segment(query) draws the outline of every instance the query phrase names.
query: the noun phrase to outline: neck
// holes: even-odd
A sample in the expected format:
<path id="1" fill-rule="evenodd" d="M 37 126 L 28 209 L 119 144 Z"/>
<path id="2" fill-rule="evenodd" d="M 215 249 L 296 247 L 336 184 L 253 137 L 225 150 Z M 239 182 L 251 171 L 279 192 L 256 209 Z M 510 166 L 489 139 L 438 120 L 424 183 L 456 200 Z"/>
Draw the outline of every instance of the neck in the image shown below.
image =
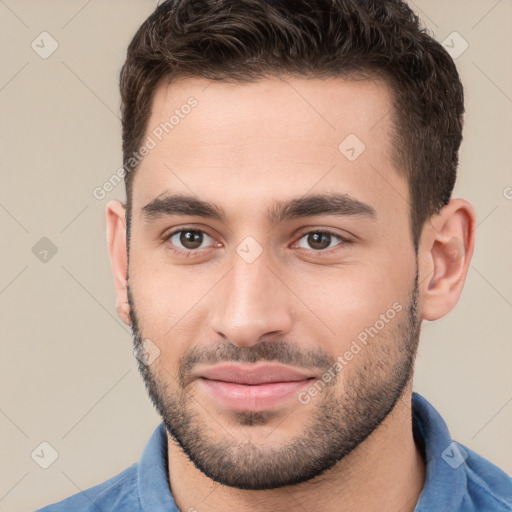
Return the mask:
<path id="1" fill-rule="evenodd" d="M 393 410 L 382 424 L 359 446 L 330 470 L 310 481 L 278 489 L 259 491 L 240 490 L 216 483 L 201 472 L 193 465 L 173 439 L 168 436 L 169 476 L 172 493 L 179 509 L 206 512 L 224 511 L 227 507 L 244 512 L 261 511 L 295 511 L 299 509 L 327 512 L 345 512 L 356 510 L 360 512 L 413 512 L 424 484 L 425 474 L 425 462 L 422 453 L 415 443 L 413 438 L 411 405 L 412 383 L 410 383 Z"/>

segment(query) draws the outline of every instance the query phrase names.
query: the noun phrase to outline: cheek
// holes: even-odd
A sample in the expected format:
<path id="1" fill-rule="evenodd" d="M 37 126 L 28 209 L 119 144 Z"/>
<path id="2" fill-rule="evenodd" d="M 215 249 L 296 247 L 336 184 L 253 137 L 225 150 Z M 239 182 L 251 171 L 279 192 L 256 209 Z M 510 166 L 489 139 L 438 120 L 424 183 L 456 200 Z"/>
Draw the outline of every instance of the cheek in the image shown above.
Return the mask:
<path id="1" fill-rule="evenodd" d="M 190 348 L 191 342 L 204 339 L 199 330 L 204 328 L 204 308 L 215 283 L 214 272 L 202 272 L 192 266 L 174 266 L 162 260 L 152 259 L 142 250 L 130 256 L 130 287 L 141 334 L 157 345 L 161 352 L 166 367 L 170 368 L 185 350 Z"/>
<path id="2" fill-rule="evenodd" d="M 326 327 L 321 330 L 327 334 L 328 342 L 328 350 L 335 358 L 350 349 L 351 343 L 355 340 L 363 341 L 372 339 L 376 332 L 384 337 L 401 317 L 398 313 L 406 307 L 411 284 L 414 276 L 414 269 L 406 273 L 402 264 L 401 269 L 384 269 L 371 264 L 335 269 L 321 277 L 319 275 L 301 279 L 299 296 L 306 297 L 305 303 L 319 319 L 315 319 L 308 310 L 308 321 L 302 318 L 300 322 L 308 331 L 311 327 L 311 322 L 321 320 Z M 300 286 L 297 282 L 295 290 Z"/>
<path id="3" fill-rule="evenodd" d="M 139 332 L 144 339 L 150 340 L 150 348 L 159 355 L 150 369 L 160 382 L 166 382 L 173 387 L 177 374 L 177 362 L 189 346 L 189 340 L 195 338 L 194 333 L 190 332 L 191 323 L 187 321 L 186 312 L 189 310 L 184 307 L 182 298 L 174 296 L 173 291 L 167 288 L 161 279 L 138 279 L 134 277 L 133 283 L 131 283 L 136 315 L 139 323 Z"/>
<path id="4" fill-rule="evenodd" d="M 135 309 L 139 322 L 139 326 L 145 337 L 152 339 L 162 339 L 166 334 L 176 323 L 183 314 L 182 307 L 184 301 L 182 284 L 179 280 L 173 279 L 169 273 L 148 261 L 144 256 L 135 253 L 130 255 L 129 282 Z"/>

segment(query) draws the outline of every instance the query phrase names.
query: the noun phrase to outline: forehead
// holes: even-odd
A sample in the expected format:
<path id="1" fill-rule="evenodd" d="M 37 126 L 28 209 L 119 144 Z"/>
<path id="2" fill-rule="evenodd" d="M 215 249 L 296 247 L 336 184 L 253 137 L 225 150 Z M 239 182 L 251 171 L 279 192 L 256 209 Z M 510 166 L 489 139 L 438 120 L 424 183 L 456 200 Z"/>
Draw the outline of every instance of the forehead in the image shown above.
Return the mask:
<path id="1" fill-rule="evenodd" d="M 339 78 L 319 79 L 273 77 L 247 83 L 214 82 L 198 78 L 186 78 L 160 85 L 155 93 L 144 142 L 152 146 L 142 160 L 133 182 L 134 202 L 141 206 L 166 191 L 200 195 L 206 198 L 223 200 L 241 191 L 263 201 L 271 195 L 276 199 L 286 199 L 316 187 L 316 192 L 331 192 L 339 189 L 354 196 L 375 196 L 375 188 L 391 181 L 390 194 L 397 196 L 391 189 L 399 187 L 401 196 L 407 195 L 407 187 L 401 174 L 397 172 L 391 157 L 392 109 L 392 93 L 382 80 L 365 80 L 351 81 Z"/>

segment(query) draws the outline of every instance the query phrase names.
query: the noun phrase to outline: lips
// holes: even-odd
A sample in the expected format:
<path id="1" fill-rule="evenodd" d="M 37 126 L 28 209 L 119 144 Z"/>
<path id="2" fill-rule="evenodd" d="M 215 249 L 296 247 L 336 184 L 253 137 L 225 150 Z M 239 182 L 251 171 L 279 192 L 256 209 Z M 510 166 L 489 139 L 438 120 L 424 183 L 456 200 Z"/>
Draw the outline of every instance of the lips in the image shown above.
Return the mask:
<path id="1" fill-rule="evenodd" d="M 257 385 L 278 382 L 291 382 L 300 381 L 312 377 L 312 375 L 301 372 L 291 368 L 279 365 L 248 365 L 244 366 L 240 365 L 224 364 L 209 368 L 200 372 L 200 377 L 212 380 L 228 382 L 249 385 Z"/>
<path id="2" fill-rule="evenodd" d="M 221 364 L 213 367 L 208 367 L 198 371 L 195 376 L 203 390 L 220 405 L 229 409 L 257 411 L 266 410 L 282 404 L 286 401 L 296 397 L 296 393 L 309 384 L 314 377 L 312 373 L 305 372 L 281 365 L 229 364 Z"/>

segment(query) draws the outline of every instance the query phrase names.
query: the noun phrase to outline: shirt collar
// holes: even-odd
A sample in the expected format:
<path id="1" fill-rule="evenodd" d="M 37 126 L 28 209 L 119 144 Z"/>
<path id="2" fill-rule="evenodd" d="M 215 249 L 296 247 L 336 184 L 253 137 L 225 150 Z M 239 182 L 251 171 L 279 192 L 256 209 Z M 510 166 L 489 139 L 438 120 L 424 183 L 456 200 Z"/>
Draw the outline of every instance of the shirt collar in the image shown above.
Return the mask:
<path id="1" fill-rule="evenodd" d="M 425 482 L 414 512 L 429 512 L 433 510 L 439 512 L 459 510 L 467 484 L 467 478 L 464 464 L 457 464 L 462 455 L 459 451 L 459 447 L 452 440 L 446 423 L 434 407 L 423 396 L 413 392 L 412 398 L 413 431 L 416 442 L 424 448 L 426 459 L 426 473 Z"/>
<path id="2" fill-rule="evenodd" d="M 168 459 L 167 444 L 168 442 L 166 430 L 163 423 L 160 423 L 153 433 L 146 446 L 139 461 L 138 468 L 138 491 L 141 507 L 144 512 L 180 512 L 171 494 L 168 473 Z"/>

